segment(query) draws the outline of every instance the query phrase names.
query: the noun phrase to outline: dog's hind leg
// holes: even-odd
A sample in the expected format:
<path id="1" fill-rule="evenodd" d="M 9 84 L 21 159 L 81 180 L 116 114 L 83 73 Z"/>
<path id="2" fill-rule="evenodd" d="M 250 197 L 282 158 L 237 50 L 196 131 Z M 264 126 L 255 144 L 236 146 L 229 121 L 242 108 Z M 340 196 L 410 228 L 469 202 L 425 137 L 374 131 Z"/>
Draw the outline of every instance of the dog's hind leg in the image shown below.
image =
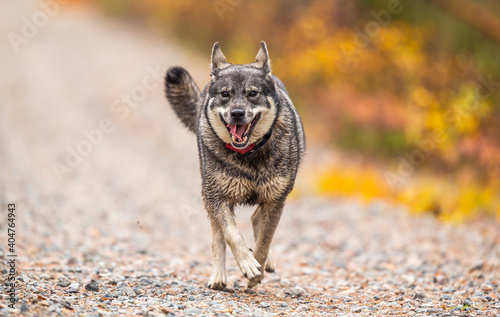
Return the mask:
<path id="1" fill-rule="evenodd" d="M 261 234 L 260 231 L 264 229 L 265 216 L 262 211 L 262 208 L 259 206 L 254 212 L 251 217 L 251 222 L 252 222 L 255 241 L 257 242 L 259 235 Z M 266 262 L 265 271 L 271 273 L 275 272 L 276 268 L 276 263 L 271 249 L 269 249 Z"/>
<path id="2" fill-rule="evenodd" d="M 259 227 L 255 250 L 254 255 L 257 260 L 261 265 L 265 265 L 268 255 L 271 243 L 282 213 L 284 205 L 284 203 L 274 203 L 272 204 L 267 204 L 259 206 L 261 216 L 260 218 L 258 227 Z M 263 279 L 263 274 L 257 279 L 249 280 L 247 286 L 249 288 L 251 288 L 258 284 Z"/>
<path id="3" fill-rule="evenodd" d="M 220 228 L 217 223 L 212 223 L 213 240 L 212 244 L 213 266 L 211 276 L 207 286 L 212 289 L 219 290 L 223 290 L 226 286 L 227 280 L 225 263 L 226 249 L 226 244 L 224 239 L 223 234 Z"/>

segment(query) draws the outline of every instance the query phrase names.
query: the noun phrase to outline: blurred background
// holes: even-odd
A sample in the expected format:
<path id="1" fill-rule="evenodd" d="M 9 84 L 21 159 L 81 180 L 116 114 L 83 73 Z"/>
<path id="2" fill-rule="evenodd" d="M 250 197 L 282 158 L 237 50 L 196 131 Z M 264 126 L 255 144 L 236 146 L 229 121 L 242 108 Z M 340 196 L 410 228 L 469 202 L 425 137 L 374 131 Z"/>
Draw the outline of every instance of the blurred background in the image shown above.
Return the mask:
<path id="1" fill-rule="evenodd" d="M 333 156 L 315 171 L 314 192 L 319 195 L 356 196 L 368 201 L 380 198 L 405 205 L 417 213 L 430 212 L 445 220 L 458 222 L 485 215 L 500 217 L 500 12 L 500 2 L 493 0 L 434 0 L 418 1 L 402 0 L 308 1 L 284 0 L 272 1 L 258 0 L 172 1 L 154 0 L 142 1 L 96 0 L 93 4 L 110 16 L 144 26 L 167 36 L 174 36 L 183 46 L 208 58 L 212 44 L 218 40 L 228 60 L 233 63 L 246 63 L 253 60 L 260 40 L 267 41 L 272 60 L 274 73 L 285 82 L 305 123 L 309 144 L 331 148 Z"/>
<path id="2" fill-rule="evenodd" d="M 500 3 L 495 0 L 396 0 L 312 1 L 284 0 L 270 1 L 216 0 L 212 1 L 118 0 L 75 0 L 60 5 L 62 9 L 92 9 L 112 20 L 120 20 L 136 30 L 141 29 L 172 42 L 193 57 L 186 56 L 182 66 L 190 70 L 189 61 L 195 58 L 208 64 L 212 45 L 217 40 L 230 63 L 247 63 L 254 60 L 261 39 L 267 42 L 275 74 L 285 83 L 303 119 L 308 139 L 309 159 L 319 162 L 306 170 L 307 186 L 298 186 L 292 195 L 299 196 L 305 194 L 340 197 L 355 197 L 368 202 L 380 199 L 405 206 L 416 213 L 431 213 L 445 221 L 462 222 L 481 217 L 500 218 L 500 62 Z M 209 78 L 207 74 L 194 75 L 201 87 Z M 123 54 L 125 47 L 116 52 Z"/>
<path id="3" fill-rule="evenodd" d="M 99 299 L 99 313 L 120 315 L 148 313 L 142 304 L 158 303 L 158 314 L 170 313 L 175 301 L 180 315 L 188 313 L 188 295 L 195 291 L 196 301 L 219 314 L 231 312 L 236 316 L 245 297 L 252 300 L 250 315 L 262 307 L 260 293 L 289 301 L 286 310 L 301 315 L 321 311 L 377 311 L 398 314 L 409 308 L 420 314 L 482 312 L 498 308 L 500 197 L 500 1 L 496 0 L 306 0 L 213 0 L 205 1 L 183 0 L 0 0 L 0 181 L 0 262 L 16 251 L 20 299 L 26 301 L 31 315 L 51 313 L 86 314 Z M 206 293 L 201 285 L 209 279 L 211 263 L 211 228 L 203 206 L 196 138 L 178 120 L 164 96 L 164 78 L 167 68 L 178 64 L 188 70 L 201 88 L 209 81 L 210 52 L 216 40 L 230 63 L 249 63 L 255 59 L 261 39 L 267 42 L 274 73 L 284 82 L 302 118 L 307 136 L 307 153 L 273 241 L 273 249 L 279 260 L 277 276 L 269 276 L 256 294 L 239 292 L 244 283 L 233 256 L 228 256 L 228 286 L 233 288 L 230 311 L 214 303 L 215 295 Z M 253 241 L 249 206 L 236 211 L 237 225 L 246 241 Z M 142 295 L 124 300 L 116 281 L 141 288 L 142 278 L 152 278 Z M 101 291 L 90 296 L 82 287 L 95 278 Z M 61 278 L 81 286 L 79 295 L 59 285 Z M 15 246 L 6 239 L 7 224 L 15 223 Z M 8 203 L 16 203 L 15 219 L 6 212 Z M 9 315 L 2 300 L 0 316 Z"/>

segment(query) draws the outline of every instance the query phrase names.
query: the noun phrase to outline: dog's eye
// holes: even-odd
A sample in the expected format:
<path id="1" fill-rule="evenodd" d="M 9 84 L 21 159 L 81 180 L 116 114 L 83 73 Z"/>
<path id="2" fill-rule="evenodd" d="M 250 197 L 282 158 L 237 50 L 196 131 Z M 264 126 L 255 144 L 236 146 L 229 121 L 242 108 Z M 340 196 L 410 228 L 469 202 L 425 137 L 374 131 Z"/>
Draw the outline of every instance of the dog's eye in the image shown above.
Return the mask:
<path id="1" fill-rule="evenodd" d="M 221 96 L 225 98 L 229 97 L 229 93 L 226 91 L 222 91 L 220 94 Z"/>
<path id="2" fill-rule="evenodd" d="M 256 97 L 258 94 L 258 92 L 256 91 L 251 91 L 249 94 L 250 97 Z"/>

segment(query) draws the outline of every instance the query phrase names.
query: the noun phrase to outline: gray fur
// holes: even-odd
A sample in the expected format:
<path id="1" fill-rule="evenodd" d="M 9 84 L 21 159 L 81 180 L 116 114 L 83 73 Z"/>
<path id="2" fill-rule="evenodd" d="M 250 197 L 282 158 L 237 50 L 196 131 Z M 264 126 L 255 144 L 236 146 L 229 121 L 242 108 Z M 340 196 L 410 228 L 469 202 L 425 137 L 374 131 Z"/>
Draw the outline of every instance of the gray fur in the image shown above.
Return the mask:
<path id="1" fill-rule="evenodd" d="M 292 103 L 282 82 L 271 73 L 271 66 L 266 46 L 263 41 L 254 63 L 243 65 L 228 64 L 217 42 L 212 51 L 211 73 L 212 79 L 201 94 L 188 72 L 179 67 L 169 68 L 166 78 L 166 91 L 167 97 L 177 115 L 186 126 L 197 135 L 202 183 L 202 193 L 213 231 L 213 239 L 212 250 L 214 258 L 214 266 L 208 286 L 214 289 L 223 289 L 226 285 L 225 260 L 225 251 L 226 243 L 230 248 L 243 274 L 248 280 L 248 288 L 253 287 L 263 279 L 263 267 L 269 272 L 275 271 L 275 262 L 268 251 L 287 197 L 293 187 L 299 166 L 305 151 L 305 138 L 301 121 Z M 252 217 L 256 245 L 254 251 L 249 248 L 235 225 L 234 208 L 238 204 L 258 206 Z M 270 133 L 269 141 L 249 160 L 242 160 L 237 152 L 226 148 L 226 143 L 231 143 L 236 148 L 244 148 L 249 144 L 258 144 Z M 245 128 L 248 134 L 241 134 L 245 144 L 229 132 L 231 126 Z M 244 115 L 235 119 L 231 111 L 238 108 Z"/>
<path id="2" fill-rule="evenodd" d="M 166 80 L 166 96 L 172 107 L 183 124 L 192 132 L 196 132 L 197 126 L 196 120 L 192 120 L 198 116 L 198 104 L 200 100 L 201 93 L 198 87 L 187 71 L 180 67 L 173 67 L 168 70 Z"/>

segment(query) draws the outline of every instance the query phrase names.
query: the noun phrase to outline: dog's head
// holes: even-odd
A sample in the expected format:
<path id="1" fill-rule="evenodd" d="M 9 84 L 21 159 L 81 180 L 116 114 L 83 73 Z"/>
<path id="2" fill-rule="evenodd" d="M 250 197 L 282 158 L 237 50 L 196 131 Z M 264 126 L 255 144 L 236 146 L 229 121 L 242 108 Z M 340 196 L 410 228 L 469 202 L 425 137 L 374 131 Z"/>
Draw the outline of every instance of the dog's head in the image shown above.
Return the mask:
<path id="1" fill-rule="evenodd" d="M 211 69 L 212 80 L 208 91 L 209 101 L 207 112 L 210 123 L 216 133 L 220 139 L 238 149 L 244 149 L 250 144 L 256 143 L 270 131 L 277 113 L 277 89 L 271 73 L 271 67 L 268 52 L 265 42 L 261 42 L 261 46 L 254 63 L 239 65 L 228 63 L 220 48 L 218 42 L 214 44 L 212 52 Z"/>

